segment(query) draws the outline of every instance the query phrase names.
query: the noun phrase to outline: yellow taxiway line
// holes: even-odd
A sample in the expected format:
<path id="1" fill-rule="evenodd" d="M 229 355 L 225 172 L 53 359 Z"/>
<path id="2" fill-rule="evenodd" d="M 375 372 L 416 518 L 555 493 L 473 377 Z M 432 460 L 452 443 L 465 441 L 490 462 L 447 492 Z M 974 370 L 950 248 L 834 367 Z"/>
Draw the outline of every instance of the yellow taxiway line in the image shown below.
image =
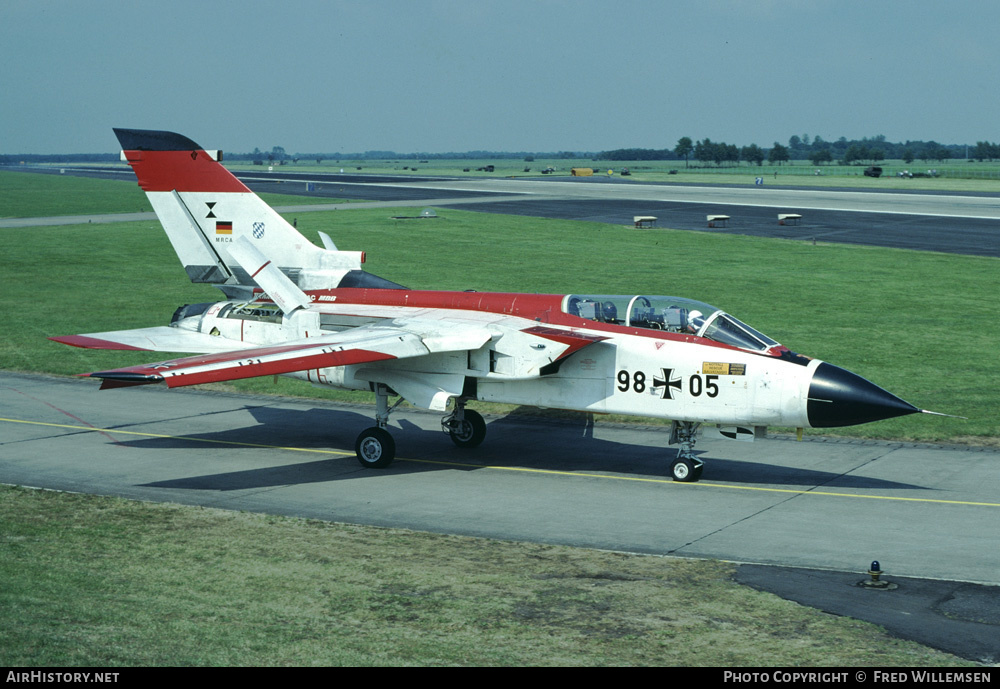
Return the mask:
<path id="1" fill-rule="evenodd" d="M 626 481 L 696 487 L 789 494 L 922 503 L 991 507 L 1000 507 L 1000 503 L 879 495 L 869 495 L 806 489 L 801 490 L 751 486 L 743 486 L 709 482 L 681 483 L 668 478 L 652 478 L 541 469 L 474 464 L 440 460 L 416 459 L 399 457 L 395 460 L 443 466 L 563 476 L 578 478 L 591 478 L 615 481 Z M 316 449 L 190 437 L 78 425 L 53 423 L 0 417 L 0 422 L 15 423 L 80 431 L 188 441 L 212 444 L 347 456 L 354 456 L 355 452 L 329 449 Z"/>

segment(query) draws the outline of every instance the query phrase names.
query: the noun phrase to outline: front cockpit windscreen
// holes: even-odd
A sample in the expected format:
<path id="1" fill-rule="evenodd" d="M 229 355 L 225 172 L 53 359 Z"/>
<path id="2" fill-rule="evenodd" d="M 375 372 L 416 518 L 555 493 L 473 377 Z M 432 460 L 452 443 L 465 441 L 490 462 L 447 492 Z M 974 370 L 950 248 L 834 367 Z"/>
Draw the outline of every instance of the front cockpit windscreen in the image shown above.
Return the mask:
<path id="1" fill-rule="evenodd" d="M 563 302 L 563 311 L 571 315 L 606 323 L 674 332 L 700 336 L 736 347 L 757 351 L 765 351 L 780 344 L 775 341 L 709 304 L 684 298 L 659 296 L 567 295 Z"/>

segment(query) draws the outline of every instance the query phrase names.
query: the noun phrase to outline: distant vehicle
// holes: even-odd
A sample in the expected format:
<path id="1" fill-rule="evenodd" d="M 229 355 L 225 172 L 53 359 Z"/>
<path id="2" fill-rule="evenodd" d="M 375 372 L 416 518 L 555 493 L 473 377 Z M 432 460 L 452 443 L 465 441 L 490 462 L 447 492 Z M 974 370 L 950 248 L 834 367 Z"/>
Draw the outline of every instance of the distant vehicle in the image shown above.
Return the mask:
<path id="1" fill-rule="evenodd" d="M 630 176 L 631 174 L 630 169 L 626 167 L 622 168 L 620 175 L 625 176 Z"/>
<path id="2" fill-rule="evenodd" d="M 879 178 L 883 173 L 883 168 L 879 166 L 870 166 L 864 170 L 863 174 L 870 177 Z"/>

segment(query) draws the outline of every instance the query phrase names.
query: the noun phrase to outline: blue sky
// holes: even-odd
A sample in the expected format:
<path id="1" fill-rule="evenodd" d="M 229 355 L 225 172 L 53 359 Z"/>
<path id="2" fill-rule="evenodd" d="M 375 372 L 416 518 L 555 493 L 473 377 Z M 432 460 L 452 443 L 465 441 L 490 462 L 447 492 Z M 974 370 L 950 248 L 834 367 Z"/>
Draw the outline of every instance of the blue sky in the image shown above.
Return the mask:
<path id="1" fill-rule="evenodd" d="M 680 137 L 766 146 L 803 134 L 831 139 L 884 135 L 891 141 L 920 140 L 961 143 L 1000 139 L 1000 92 L 995 74 L 1000 61 L 1000 3 L 989 1 L 801 0 L 595 1 L 587 0 L 300 0 L 227 2 L 215 0 L 0 0 L 0 153 L 109 152 L 117 149 L 112 126 L 180 131 L 205 147 L 241 152 L 281 145 L 290 153 L 386 150 L 401 152 L 606 150 L 621 147 L 672 148 Z"/>

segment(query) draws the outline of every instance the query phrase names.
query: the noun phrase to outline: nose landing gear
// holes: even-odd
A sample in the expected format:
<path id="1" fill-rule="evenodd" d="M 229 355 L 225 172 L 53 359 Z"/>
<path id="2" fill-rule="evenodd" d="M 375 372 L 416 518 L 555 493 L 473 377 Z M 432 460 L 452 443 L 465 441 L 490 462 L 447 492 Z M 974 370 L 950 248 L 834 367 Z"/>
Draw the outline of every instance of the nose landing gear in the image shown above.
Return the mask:
<path id="1" fill-rule="evenodd" d="M 697 482 L 701 477 L 704 464 L 693 452 L 699 423 L 674 421 L 672 424 L 669 444 L 677 444 L 681 446 L 674 461 L 671 466 L 671 475 L 674 480 L 680 482 Z"/>

